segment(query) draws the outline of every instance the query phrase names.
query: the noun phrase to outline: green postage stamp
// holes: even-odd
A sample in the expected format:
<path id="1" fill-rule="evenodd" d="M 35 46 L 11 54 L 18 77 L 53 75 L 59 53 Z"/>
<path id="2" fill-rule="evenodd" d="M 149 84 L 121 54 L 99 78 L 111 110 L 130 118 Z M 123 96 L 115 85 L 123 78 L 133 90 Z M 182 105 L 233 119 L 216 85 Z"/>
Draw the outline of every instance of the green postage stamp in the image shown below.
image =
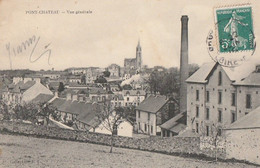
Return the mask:
<path id="1" fill-rule="evenodd" d="M 215 9 L 215 18 L 217 31 L 218 45 L 218 49 L 220 53 L 247 51 L 254 50 L 254 38 L 253 27 L 252 12 L 252 8 L 249 6 L 239 6 L 235 7 L 221 8 Z"/>
<path id="2" fill-rule="evenodd" d="M 206 43 L 208 52 L 212 59 L 220 64 L 220 65 L 228 67 L 235 67 L 240 65 L 251 57 L 254 53 L 256 46 L 255 38 L 253 30 L 253 15 L 252 8 L 250 4 L 243 5 L 237 5 L 221 7 L 214 8 L 214 18 L 215 16 L 214 22 L 215 28 L 210 30 L 206 39 Z"/>

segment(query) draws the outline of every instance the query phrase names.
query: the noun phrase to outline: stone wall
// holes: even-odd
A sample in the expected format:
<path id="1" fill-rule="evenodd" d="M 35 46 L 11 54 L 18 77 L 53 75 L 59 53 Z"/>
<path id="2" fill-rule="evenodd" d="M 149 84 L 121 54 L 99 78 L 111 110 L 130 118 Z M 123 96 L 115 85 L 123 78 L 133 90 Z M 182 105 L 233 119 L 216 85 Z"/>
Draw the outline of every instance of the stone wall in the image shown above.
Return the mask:
<path id="1" fill-rule="evenodd" d="M 153 136 L 148 138 L 135 138 L 115 136 L 114 139 L 114 145 L 118 147 L 143 150 L 146 151 L 150 151 L 177 155 L 188 156 L 193 156 L 214 157 L 214 151 L 206 149 L 207 150 L 200 150 L 200 137 L 157 137 Z M 23 135 L 40 137 L 56 139 L 69 140 L 76 141 L 93 143 L 105 145 L 110 145 L 110 135 L 109 135 L 72 130 L 62 129 L 62 128 L 39 126 L 22 123 L 13 123 L 9 121 L 0 121 L 0 131 L 5 132 Z"/>

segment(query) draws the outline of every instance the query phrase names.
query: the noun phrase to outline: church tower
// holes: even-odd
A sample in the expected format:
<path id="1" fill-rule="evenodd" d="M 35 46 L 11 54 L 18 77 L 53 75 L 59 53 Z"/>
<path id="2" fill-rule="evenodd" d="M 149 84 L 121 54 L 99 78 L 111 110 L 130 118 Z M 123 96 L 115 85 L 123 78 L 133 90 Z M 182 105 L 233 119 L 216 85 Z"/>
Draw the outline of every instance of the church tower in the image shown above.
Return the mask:
<path id="1" fill-rule="evenodd" d="M 139 39 L 138 44 L 136 48 L 136 67 L 138 71 L 141 71 L 142 65 L 142 50 L 140 45 L 140 41 Z"/>

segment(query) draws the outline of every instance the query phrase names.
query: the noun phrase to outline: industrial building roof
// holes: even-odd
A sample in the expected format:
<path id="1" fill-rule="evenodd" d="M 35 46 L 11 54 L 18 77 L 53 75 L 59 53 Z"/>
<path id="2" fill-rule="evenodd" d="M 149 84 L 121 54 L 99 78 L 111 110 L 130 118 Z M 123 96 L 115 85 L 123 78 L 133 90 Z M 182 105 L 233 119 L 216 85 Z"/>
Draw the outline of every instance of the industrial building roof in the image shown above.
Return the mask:
<path id="1" fill-rule="evenodd" d="M 175 133 L 178 133 L 186 128 L 186 121 L 187 113 L 185 112 L 184 112 L 177 114 L 177 115 L 164 123 L 160 126 L 160 127 L 164 129 L 169 130 Z"/>
<path id="2" fill-rule="evenodd" d="M 232 124 L 231 123 L 230 127 L 226 128 L 227 130 L 242 129 L 249 129 L 256 128 L 260 129 L 260 106 L 258 107 L 252 111 L 250 112 L 246 115 L 236 121 Z"/>

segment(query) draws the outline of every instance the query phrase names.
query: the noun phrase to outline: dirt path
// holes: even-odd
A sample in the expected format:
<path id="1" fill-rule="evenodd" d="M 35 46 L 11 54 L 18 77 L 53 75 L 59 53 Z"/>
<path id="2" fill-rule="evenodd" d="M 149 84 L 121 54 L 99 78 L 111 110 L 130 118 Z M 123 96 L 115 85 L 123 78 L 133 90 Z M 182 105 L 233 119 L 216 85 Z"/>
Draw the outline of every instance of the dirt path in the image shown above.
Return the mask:
<path id="1" fill-rule="evenodd" d="M 167 155 L 141 151 L 117 148 L 114 149 L 114 153 L 110 154 L 109 151 L 109 147 L 105 146 L 92 144 L 75 142 L 56 140 L 48 139 L 44 139 L 22 136 L 4 135 L 0 134 L 0 168 L 13 167 L 51 167 L 49 168 L 60 167 L 64 168 L 66 167 L 77 168 L 82 167 L 86 168 L 91 167 L 138 167 L 150 167 L 181 168 L 188 167 L 197 168 L 213 168 L 218 167 L 233 168 L 242 168 L 244 167 L 249 168 L 254 166 L 238 163 L 209 163 L 204 161 Z"/>

